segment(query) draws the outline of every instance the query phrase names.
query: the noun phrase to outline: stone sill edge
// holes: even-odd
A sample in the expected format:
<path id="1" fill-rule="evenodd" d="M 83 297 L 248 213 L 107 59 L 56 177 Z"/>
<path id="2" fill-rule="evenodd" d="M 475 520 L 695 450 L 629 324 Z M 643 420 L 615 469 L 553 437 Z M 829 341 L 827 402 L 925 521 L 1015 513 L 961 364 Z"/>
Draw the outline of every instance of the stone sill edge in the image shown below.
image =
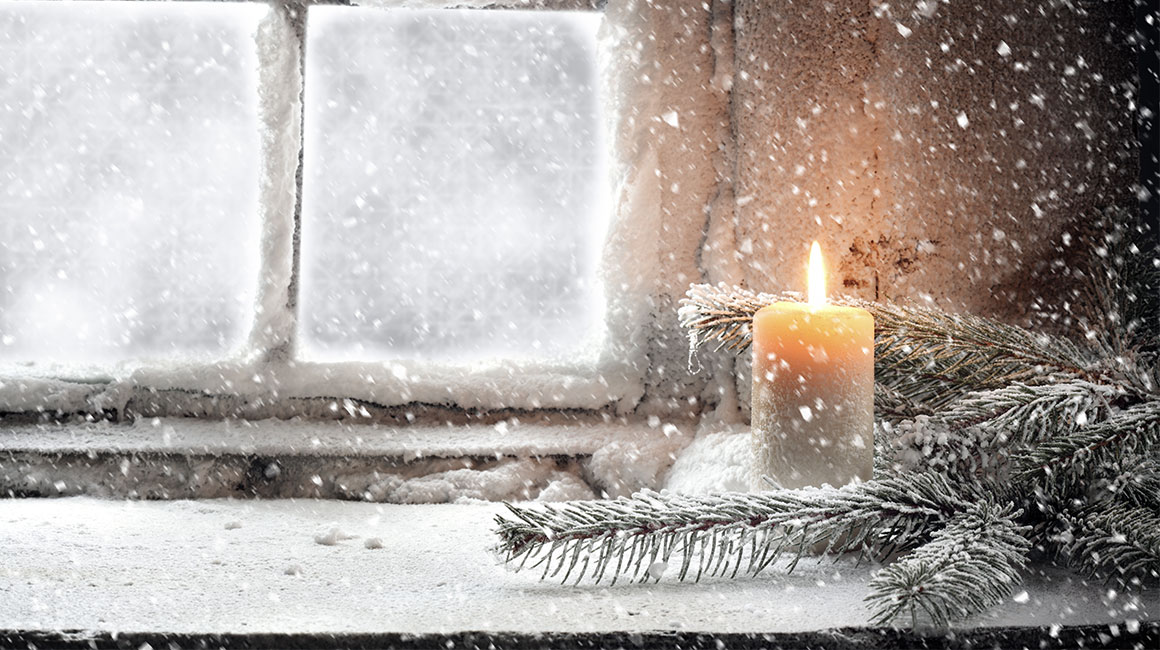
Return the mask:
<path id="1" fill-rule="evenodd" d="M 650 426 L 646 423 L 585 423 L 525 425 L 517 426 L 474 424 L 449 427 L 425 425 L 394 426 L 323 421 L 293 421 L 267 420 L 231 422 L 182 418 L 163 418 L 132 423 L 64 424 L 0 424 L 0 453 L 9 456 L 86 456 L 90 458 L 120 456 L 253 457 L 384 458 L 408 461 L 426 458 L 587 457 L 605 445 L 618 440 L 642 442 L 676 435 L 671 427 Z M 681 424 L 678 434 L 691 432 L 692 424 Z"/>
<path id="2" fill-rule="evenodd" d="M 780 648 L 788 650 L 824 647 L 833 650 L 928 648 L 1031 647 L 1151 648 L 1160 646 L 1160 621 L 1145 621 L 1130 632 L 1126 626 L 1092 625 L 1049 627 L 989 627 L 920 631 L 895 628 L 852 627 L 788 633 L 688 632 L 655 631 L 651 632 L 542 633 L 468 632 L 419 634 L 383 633 L 328 633 L 292 634 L 268 633 L 211 633 L 117 632 L 82 630 L 43 631 L 37 630 L 0 630 L 0 646 L 76 649 L 203 648 L 287 649 L 366 648 L 392 647 L 443 650 L 450 648 L 530 649 L 535 648 L 672 648 L 718 650 L 729 648 Z"/>

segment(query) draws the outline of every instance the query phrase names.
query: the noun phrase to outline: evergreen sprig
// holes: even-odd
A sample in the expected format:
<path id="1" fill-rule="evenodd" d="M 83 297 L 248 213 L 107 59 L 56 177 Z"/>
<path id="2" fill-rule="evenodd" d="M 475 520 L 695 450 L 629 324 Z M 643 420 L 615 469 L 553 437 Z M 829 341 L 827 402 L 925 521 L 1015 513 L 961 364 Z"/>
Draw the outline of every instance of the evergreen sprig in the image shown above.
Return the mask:
<path id="1" fill-rule="evenodd" d="M 1049 376 L 1081 378 L 1104 383 L 1108 374 L 1091 352 L 1063 338 L 1040 334 L 978 316 L 947 313 L 932 307 L 876 303 L 843 296 L 834 303 L 867 309 L 875 320 L 875 380 L 891 390 L 893 397 L 930 408 L 941 408 L 968 393 L 1008 386 L 1012 383 L 1036 381 Z M 690 287 L 679 311 L 681 324 L 689 329 L 692 350 L 715 341 L 717 346 L 743 353 L 751 345 L 752 335 L 749 323 L 758 309 L 777 301 L 800 302 L 799 293 L 765 294 L 742 288 L 703 284 Z"/>
<path id="2" fill-rule="evenodd" d="M 1115 503 L 1086 506 L 1077 516 L 1066 517 L 1069 525 L 1061 550 L 1070 565 L 1095 576 L 1103 576 L 1127 587 L 1136 587 L 1149 582 L 1155 584 L 1160 575 L 1160 513 L 1156 509 Z"/>
<path id="3" fill-rule="evenodd" d="M 1144 453 L 1160 444 L 1160 398 L 1156 398 L 1113 414 L 1105 420 L 1070 431 L 1063 431 L 1018 455 L 1017 460 L 1023 469 L 1021 477 L 1036 484 L 1042 489 L 1070 492 L 1091 482 L 1116 464 L 1116 460 L 1127 455 Z"/>
<path id="4" fill-rule="evenodd" d="M 929 530 L 969 505 L 972 498 L 963 497 L 944 477 L 928 474 L 912 478 L 894 477 L 839 489 L 823 488 L 698 496 L 683 496 L 646 491 L 618 500 L 577 502 L 558 507 L 527 508 L 508 504 L 510 518 L 497 516 L 497 532 L 508 564 L 542 570 L 542 577 L 581 580 L 588 577 L 598 582 L 608 576 L 613 584 L 621 575 L 638 582 L 661 577 L 655 567 L 679 560 L 678 580 L 689 576 L 757 574 L 781 558 L 790 558 L 790 570 L 801 556 L 820 546 L 831 552 L 858 551 L 881 557 L 924 542 Z"/>
<path id="5" fill-rule="evenodd" d="M 1009 506 L 1002 506 L 985 500 L 969 505 L 955 516 L 925 544 L 877 573 L 870 582 L 871 594 L 868 599 L 874 621 L 885 624 L 902 615 L 908 615 L 915 626 L 921 615 L 939 624 L 977 614 L 1007 598 L 1019 580 L 1019 575 L 1026 562 L 1029 545 L 1026 535 L 1028 528 L 1015 523 L 1018 513 Z"/>
<path id="6" fill-rule="evenodd" d="M 934 415 L 919 415 L 895 425 L 893 443 L 886 451 L 889 460 L 898 466 L 910 469 L 935 469 L 951 473 L 964 481 L 976 476 L 1003 478 L 1009 475 L 1010 456 L 1048 439 L 1056 439 L 1107 417 L 1121 392 L 1115 387 L 1103 386 L 1079 379 L 1064 379 L 1055 383 L 1019 384 L 969 394 Z"/>

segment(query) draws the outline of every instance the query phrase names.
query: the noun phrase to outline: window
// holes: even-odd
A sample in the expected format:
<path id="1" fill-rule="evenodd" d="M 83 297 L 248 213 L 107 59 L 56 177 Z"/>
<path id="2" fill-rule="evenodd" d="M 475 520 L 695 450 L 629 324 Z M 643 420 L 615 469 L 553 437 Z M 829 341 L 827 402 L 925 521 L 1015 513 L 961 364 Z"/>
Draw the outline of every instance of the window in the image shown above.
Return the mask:
<path id="1" fill-rule="evenodd" d="M 344 359 L 403 358 L 473 361 L 488 357 L 542 357 L 575 350 L 585 337 L 597 334 L 601 309 L 594 270 L 605 222 L 603 153 L 596 89 L 595 38 L 598 17 L 591 13 L 451 10 L 403 11 L 318 7 L 311 10 L 307 40 L 305 158 L 300 326 L 305 350 L 311 357 Z"/>
<path id="2" fill-rule="evenodd" d="M 256 212 L 258 133 L 255 93 L 256 52 L 251 34 L 264 9 L 246 5 L 21 2 L 0 4 L 0 189 L 0 362 L 107 363 L 133 358 L 226 354 L 242 343 L 251 318 L 259 231 Z"/>
<path id="3" fill-rule="evenodd" d="M 5 84 L 0 110 L 0 207 L 5 213 L 0 251 L 0 375 L 109 387 L 115 401 L 134 391 L 175 391 L 212 400 L 220 394 L 263 402 L 304 398 L 355 398 L 386 405 L 422 402 L 481 408 L 602 407 L 639 398 L 645 364 L 628 352 L 642 305 L 606 309 L 605 286 L 616 300 L 644 280 L 608 261 L 603 245 L 610 211 L 597 68 L 597 12 L 309 7 L 304 16 L 297 4 L 1 2 Z M 87 389 L 75 393 L 104 404 Z"/>

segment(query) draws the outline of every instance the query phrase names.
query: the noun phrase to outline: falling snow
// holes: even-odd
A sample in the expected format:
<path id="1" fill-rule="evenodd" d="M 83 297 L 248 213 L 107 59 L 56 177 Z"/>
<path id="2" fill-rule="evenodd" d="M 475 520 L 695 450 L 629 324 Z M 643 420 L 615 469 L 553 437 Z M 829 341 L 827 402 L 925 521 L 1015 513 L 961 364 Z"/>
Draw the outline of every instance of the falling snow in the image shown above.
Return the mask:
<path id="1" fill-rule="evenodd" d="M 876 565 L 804 559 L 798 574 L 679 586 L 668 562 L 646 564 L 655 586 L 568 590 L 503 571 L 489 553 L 496 500 L 552 502 L 624 497 L 646 488 L 690 495 L 751 489 L 754 452 L 750 424 L 751 358 L 712 350 L 688 365 L 676 303 L 692 282 L 721 282 L 770 291 L 801 290 L 803 249 L 816 239 L 832 254 L 830 294 L 919 302 L 1098 339 L 1075 308 L 1088 277 L 1074 263 L 1092 243 L 1109 269 L 1125 260 L 1160 266 L 1150 251 L 1091 230 L 1093 215 L 1155 199 L 1156 179 L 1141 178 L 1137 128 L 1156 116 L 1136 82 L 1137 25 L 1111 3 L 1053 3 L 1033 9 L 1001 2 L 801 3 L 792 10 L 754 0 L 601 3 L 602 11 L 444 9 L 424 0 L 402 7 L 313 6 L 292 18 L 265 4 L 0 2 L 0 457 L 0 487 L 11 495 L 232 496 L 255 484 L 282 498 L 148 502 L 70 498 L 0 502 L 0 540 L 10 581 L 0 595 L 0 629 L 232 631 L 631 630 L 797 631 L 868 624 L 861 603 Z M 1007 603 L 967 625 L 1106 625 L 1108 641 L 1156 620 L 1155 597 L 1112 591 L 1062 570 L 1036 565 Z M 896 426 L 910 466 L 947 467 L 982 429 L 953 433 L 924 414 Z M 786 410 L 815 425 L 828 411 L 813 400 Z M 808 444 L 823 452 L 835 439 L 820 434 Z"/>

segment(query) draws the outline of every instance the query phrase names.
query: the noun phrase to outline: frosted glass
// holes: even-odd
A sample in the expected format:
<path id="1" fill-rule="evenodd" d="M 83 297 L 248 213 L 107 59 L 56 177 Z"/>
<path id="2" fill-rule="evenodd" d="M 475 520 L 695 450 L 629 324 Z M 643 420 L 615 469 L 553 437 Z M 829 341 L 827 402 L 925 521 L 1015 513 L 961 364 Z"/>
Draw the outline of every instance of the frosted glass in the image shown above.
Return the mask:
<path id="1" fill-rule="evenodd" d="M 310 10 L 307 41 L 305 183 L 302 237 L 302 278 L 299 320 L 307 356 L 332 359 L 403 358 L 470 360 L 488 357 L 544 357 L 574 350 L 601 320 L 602 304 L 594 273 L 606 221 L 604 156 L 596 91 L 595 35 L 599 17 L 590 13 L 450 10 L 383 10 L 315 7 Z"/>
<path id="2" fill-rule="evenodd" d="M 256 110 L 256 53 L 252 35 L 265 7 L 174 3 L 0 2 L 0 361 L 106 363 L 129 358 L 220 355 L 240 343 L 251 320 L 258 248 L 257 199 L 258 124 Z"/>

